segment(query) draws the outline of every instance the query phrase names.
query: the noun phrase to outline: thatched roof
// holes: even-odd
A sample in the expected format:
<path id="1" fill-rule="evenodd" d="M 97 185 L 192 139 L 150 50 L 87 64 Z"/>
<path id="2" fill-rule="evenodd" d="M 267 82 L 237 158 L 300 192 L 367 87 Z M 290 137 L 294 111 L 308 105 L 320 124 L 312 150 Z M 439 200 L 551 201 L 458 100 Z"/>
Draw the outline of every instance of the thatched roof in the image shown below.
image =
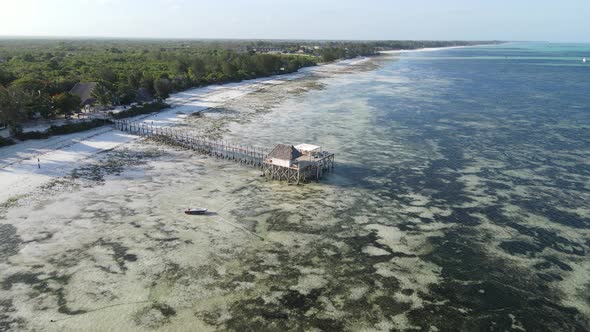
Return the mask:
<path id="1" fill-rule="evenodd" d="M 90 104 L 94 102 L 94 98 L 92 96 L 92 92 L 97 85 L 97 83 L 95 82 L 88 82 L 84 83 L 78 82 L 70 91 L 70 93 L 79 97 L 80 97 L 82 105 L 89 104 Z"/>
<path id="2" fill-rule="evenodd" d="M 285 160 L 294 160 L 301 156 L 302 154 L 296 149 L 291 145 L 279 144 L 269 153 L 268 158 L 273 158 Z"/>

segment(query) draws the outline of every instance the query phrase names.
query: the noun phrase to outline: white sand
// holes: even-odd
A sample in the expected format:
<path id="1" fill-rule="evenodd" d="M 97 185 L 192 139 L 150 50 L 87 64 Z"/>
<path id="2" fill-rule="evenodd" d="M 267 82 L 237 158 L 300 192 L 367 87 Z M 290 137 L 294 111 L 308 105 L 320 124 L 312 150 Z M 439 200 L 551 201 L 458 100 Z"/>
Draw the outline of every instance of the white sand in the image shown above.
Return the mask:
<path id="1" fill-rule="evenodd" d="M 442 50 L 451 49 L 467 48 L 481 46 L 479 45 L 472 45 L 468 46 L 454 46 L 444 47 L 422 48 L 411 50 L 391 50 L 381 51 L 378 53 L 387 54 L 397 54 L 404 53 L 425 52 L 429 52 Z"/>

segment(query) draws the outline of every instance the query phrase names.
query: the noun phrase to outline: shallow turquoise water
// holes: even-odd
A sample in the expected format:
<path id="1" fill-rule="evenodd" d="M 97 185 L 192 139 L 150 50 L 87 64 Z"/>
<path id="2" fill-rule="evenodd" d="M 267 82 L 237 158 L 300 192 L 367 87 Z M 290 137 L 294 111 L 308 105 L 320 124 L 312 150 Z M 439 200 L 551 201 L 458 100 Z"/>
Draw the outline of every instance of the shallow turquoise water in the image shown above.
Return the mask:
<path id="1" fill-rule="evenodd" d="M 336 153 L 337 171 L 321 185 L 312 190 L 336 196 L 341 205 L 304 197 L 297 203 L 318 209 L 329 206 L 335 225 L 294 210 L 290 213 L 303 216 L 325 240 L 317 243 L 318 250 L 333 247 L 335 240 L 355 249 L 334 258 L 317 256 L 318 252 L 285 257 L 285 265 L 313 261 L 313 266 L 331 267 L 332 280 L 313 297 L 300 300 L 307 306 L 318 305 L 318 293 L 333 300 L 357 285 L 368 285 L 369 290 L 361 300 L 340 304 L 347 316 L 331 327 L 355 326 L 352 321 L 370 322 L 391 318 L 397 328 L 417 327 L 426 331 L 433 326 L 443 330 L 585 330 L 590 328 L 590 262 L 588 255 L 590 247 L 590 65 L 580 61 L 590 54 L 590 44 L 513 43 L 500 45 L 404 54 L 396 58 L 374 60 L 380 65 L 376 70 L 324 79 L 325 88 L 288 100 L 279 106 L 274 116 L 244 126 L 252 140 L 269 146 L 279 141 L 318 143 Z"/>

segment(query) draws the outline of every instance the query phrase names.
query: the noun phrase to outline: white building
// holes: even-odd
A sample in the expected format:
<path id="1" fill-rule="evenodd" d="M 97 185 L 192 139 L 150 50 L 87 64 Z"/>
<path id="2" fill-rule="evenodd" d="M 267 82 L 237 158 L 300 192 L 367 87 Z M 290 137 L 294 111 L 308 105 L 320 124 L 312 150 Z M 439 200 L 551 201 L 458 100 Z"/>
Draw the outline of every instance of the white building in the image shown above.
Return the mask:
<path id="1" fill-rule="evenodd" d="M 311 154 L 316 153 L 321 151 L 321 147 L 316 145 L 308 144 L 307 144 L 303 143 L 305 144 L 300 144 L 295 146 L 295 150 L 296 149 L 302 153 L 305 154 Z"/>

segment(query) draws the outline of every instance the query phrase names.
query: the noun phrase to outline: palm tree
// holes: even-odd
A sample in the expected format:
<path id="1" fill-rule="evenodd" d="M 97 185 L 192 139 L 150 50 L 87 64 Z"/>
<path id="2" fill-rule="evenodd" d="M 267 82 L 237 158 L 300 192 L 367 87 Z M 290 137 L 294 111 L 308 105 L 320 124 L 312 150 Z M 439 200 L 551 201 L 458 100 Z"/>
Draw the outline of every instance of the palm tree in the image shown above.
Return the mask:
<path id="1" fill-rule="evenodd" d="M 92 97 L 95 98 L 97 103 L 102 106 L 107 106 L 111 104 L 112 102 L 113 97 L 111 92 L 107 87 L 102 84 L 98 84 L 93 90 L 92 93 Z"/>

